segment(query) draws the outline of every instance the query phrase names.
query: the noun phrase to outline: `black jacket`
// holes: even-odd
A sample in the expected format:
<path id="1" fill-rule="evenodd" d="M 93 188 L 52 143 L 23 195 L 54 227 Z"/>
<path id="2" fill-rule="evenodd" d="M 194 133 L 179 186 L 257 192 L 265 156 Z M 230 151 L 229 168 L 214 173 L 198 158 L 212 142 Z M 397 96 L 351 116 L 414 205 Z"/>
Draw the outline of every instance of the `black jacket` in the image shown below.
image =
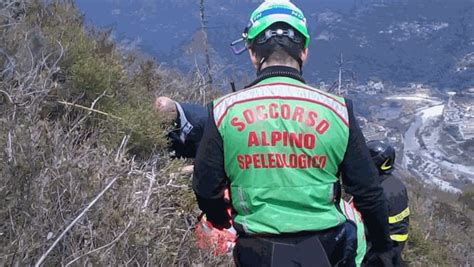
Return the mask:
<path id="1" fill-rule="evenodd" d="M 404 242 L 408 234 L 409 222 L 409 214 L 408 197 L 407 190 L 405 186 L 400 179 L 391 174 L 387 175 L 381 175 L 382 182 L 381 183 L 388 203 L 389 224 L 390 234 L 394 242 Z"/>
<path id="2" fill-rule="evenodd" d="M 205 124 L 207 120 L 207 113 L 206 108 L 198 104 L 180 103 L 176 103 L 178 115 L 175 121 L 175 129 L 167 133 L 171 143 L 170 149 L 175 152 L 175 157 L 182 158 L 195 158 L 204 130 Z"/>
<path id="3" fill-rule="evenodd" d="M 372 237 L 374 250 L 384 251 L 391 248 L 387 218 L 387 209 L 385 197 L 378 178 L 378 173 L 368 151 L 364 137 L 353 113 L 352 102 L 347 99 L 347 104 L 349 115 L 349 140 L 346 153 L 339 169 L 346 192 L 354 196 L 354 200 L 357 208 L 361 213 Z M 201 210 L 206 213 L 209 220 L 218 225 L 225 225 L 229 219 L 225 209 L 227 205 L 224 199 L 224 190 L 229 182 L 224 167 L 224 160 L 223 141 L 214 121 L 212 106 L 210 104 L 209 116 L 196 158 L 194 170 L 193 187 Z M 286 67 L 270 67 L 265 69 L 258 75 L 266 77 L 279 76 L 295 78 L 300 74 L 296 70 Z"/>

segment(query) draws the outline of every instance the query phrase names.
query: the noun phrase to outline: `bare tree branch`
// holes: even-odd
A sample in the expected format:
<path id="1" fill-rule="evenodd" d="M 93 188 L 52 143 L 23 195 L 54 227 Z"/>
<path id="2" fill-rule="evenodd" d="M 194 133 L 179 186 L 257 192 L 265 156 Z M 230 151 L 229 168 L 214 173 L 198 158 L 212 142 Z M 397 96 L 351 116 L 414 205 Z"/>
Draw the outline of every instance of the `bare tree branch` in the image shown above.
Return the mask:
<path id="1" fill-rule="evenodd" d="M 75 107 L 93 112 L 110 117 L 116 119 L 121 120 L 123 119 L 119 117 L 102 111 L 87 107 L 81 105 L 68 102 L 64 101 L 56 101 L 59 103 L 64 105 L 69 106 Z"/>
<path id="2" fill-rule="evenodd" d="M 121 159 L 125 151 L 125 148 L 128 142 L 130 136 L 129 135 L 125 135 L 123 138 L 121 143 L 117 151 L 116 157 L 115 158 L 115 162 L 119 162 Z"/>
<path id="3" fill-rule="evenodd" d="M 148 189 L 147 196 L 143 205 L 142 210 L 143 211 L 145 211 L 146 206 L 147 207 L 152 191 L 153 184 L 155 183 L 156 179 L 155 168 L 156 170 L 156 160 L 153 165 L 152 170 L 151 176 L 149 179 L 149 185 Z"/>
<path id="4" fill-rule="evenodd" d="M 0 90 L 0 93 L 3 93 L 7 98 L 11 104 L 15 104 L 12 99 L 9 93 L 3 90 Z"/>
<path id="5" fill-rule="evenodd" d="M 112 179 L 102 191 L 97 195 L 81 213 L 69 224 L 53 243 L 49 248 L 40 258 L 35 265 L 35 267 L 39 267 L 54 248 L 65 235 L 82 217 L 108 190 L 114 183 L 118 180 L 119 176 L 116 176 L 116 177 Z"/>
<path id="6" fill-rule="evenodd" d="M 92 103 L 90 107 L 91 110 L 94 110 L 94 107 L 99 100 L 106 94 L 107 90 L 103 90 L 105 91 L 95 99 Z M 89 112 L 89 113 L 90 114 L 92 111 Z"/>
<path id="7" fill-rule="evenodd" d="M 182 246 L 188 235 L 191 231 L 192 228 L 188 228 L 184 234 L 181 240 L 176 253 L 175 257 L 173 261 L 173 266 L 176 265 L 176 262 L 178 259 L 179 254 Z"/>
<path id="8" fill-rule="evenodd" d="M 206 69 L 207 77 L 206 85 L 209 89 L 212 88 L 213 80 L 211 73 L 211 62 L 210 57 L 208 36 L 207 31 L 207 27 L 205 17 L 205 7 L 204 0 L 200 0 L 200 17 L 201 29 L 204 40 L 205 52 L 205 56 L 207 71 Z M 208 101 L 204 98 L 204 102 Z M 204 96 L 205 98 L 205 93 Z"/>
<path id="9" fill-rule="evenodd" d="M 69 262 L 65 265 L 66 267 L 69 266 L 78 260 L 83 257 L 91 254 L 96 252 L 100 250 L 108 247 L 116 243 L 123 235 L 128 230 L 132 223 L 132 221 L 129 221 L 126 227 L 114 240 L 107 244 L 92 250 L 76 258 Z"/>

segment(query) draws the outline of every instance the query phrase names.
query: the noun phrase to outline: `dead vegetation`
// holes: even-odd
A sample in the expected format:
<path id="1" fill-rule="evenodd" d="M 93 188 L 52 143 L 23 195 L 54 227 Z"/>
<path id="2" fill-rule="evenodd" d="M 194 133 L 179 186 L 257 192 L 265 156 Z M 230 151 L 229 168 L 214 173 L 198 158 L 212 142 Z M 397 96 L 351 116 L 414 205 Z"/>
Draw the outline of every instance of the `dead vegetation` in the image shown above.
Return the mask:
<path id="1" fill-rule="evenodd" d="M 109 32 L 85 28 L 80 14 L 72 1 L 40 1 L 14 0 L 0 2 L 0 195 L 0 266 L 63 265 L 67 266 L 104 265 L 200 266 L 231 265 L 228 257 L 218 258 L 194 248 L 193 229 L 198 211 L 190 186 L 190 177 L 176 173 L 184 163 L 179 160 L 171 160 L 166 150 L 166 130 L 151 107 L 154 96 L 164 94 L 179 100 L 206 102 L 216 93 L 202 89 L 207 85 L 203 75 L 196 75 L 189 81 L 180 74 L 161 68 L 153 62 L 120 50 L 111 39 Z M 432 211 L 421 193 L 412 197 L 412 210 L 419 210 L 413 220 L 413 232 L 406 256 L 411 264 L 423 266 L 432 264 L 442 266 L 461 263 L 438 244 L 449 239 L 456 251 L 465 252 L 467 248 L 446 236 L 455 228 L 455 223 L 442 224 L 438 216 L 427 217 Z M 432 237 L 441 231 L 447 231 L 442 239 Z M 471 193 L 462 200 L 469 206 Z"/>
<path id="2" fill-rule="evenodd" d="M 196 221 L 197 211 L 190 187 L 190 177 L 175 174 L 183 161 L 171 160 L 166 150 L 165 130 L 160 123 L 160 118 L 150 109 L 155 94 L 167 94 L 182 100 L 200 99 L 198 81 L 187 82 L 176 74 L 159 68 L 152 61 L 138 60 L 134 55 L 122 53 L 110 38 L 108 31 L 86 30 L 83 25 L 82 17 L 71 1 L 54 1 L 46 4 L 40 1 L 13 1 L 1 5 L 0 14 L 0 133 L 0 194 L 0 265 L 87 265 L 189 265 L 200 263 L 213 264 L 222 261 L 195 249 L 192 230 Z"/>
<path id="3" fill-rule="evenodd" d="M 416 180 L 407 172 L 403 170 L 398 170 L 397 175 L 401 176 L 408 189 L 411 213 L 410 218 L 410 230 L 409 237 L 406 248 L 404 252 L 404 257 L 410 266 L 470 266 L 474 261 L 474 256 L 472 253 L 474 246 L 473 240 L 472 223 L 474 212 L 470 206 L 463 204 L 463 199 L 469 196 L 469 192 L 460 196 L 447 193 L 435 188 L 430 188 Z"/>

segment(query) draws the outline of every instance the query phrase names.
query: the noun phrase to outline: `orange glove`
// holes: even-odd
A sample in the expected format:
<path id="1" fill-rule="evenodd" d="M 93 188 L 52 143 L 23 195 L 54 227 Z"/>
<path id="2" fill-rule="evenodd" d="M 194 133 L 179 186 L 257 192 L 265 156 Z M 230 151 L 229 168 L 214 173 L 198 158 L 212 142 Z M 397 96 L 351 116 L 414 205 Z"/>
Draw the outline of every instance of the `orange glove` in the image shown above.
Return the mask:
<path id="1" fill-rule="evenodd" d="M 232 226 L 228 228 L 219 229 L 214 226 L 211 221 L 207 221 L 206 215 L 203 215 L 200 220 L 196 226 L 195 231 L 197 242 L 198 247 L 202 249 L 206 249 L 212 251 L 216 256 L 221 255 L 232 252 L 235 245 L 235 241 L 237 237 L 235 229 Z M 232 218 L 232 208 L 230 202 L 230 193 L 228 188 L 224 192 L 224 196 L 225 200 L 229 202 L 229 207 L 227 210 L 230 218 Z M 233 224 L 232 219 L 230 222 L 231 226 Z"/>
<path id="2" fill-rule="evenodd" d="M 236 231 L 232 226 L 229 228 L 220 230 L 214 227 L 212 223 L 206 219 L 205 215 L 201 217 L 200 222 L 196 225 L 195 232 L 197 240 L 197 244 L 199 248 L 209 250 L 213 252 L 215 256 L 221 255 L 232 252 L 235 245 L 236 235 Z"/>

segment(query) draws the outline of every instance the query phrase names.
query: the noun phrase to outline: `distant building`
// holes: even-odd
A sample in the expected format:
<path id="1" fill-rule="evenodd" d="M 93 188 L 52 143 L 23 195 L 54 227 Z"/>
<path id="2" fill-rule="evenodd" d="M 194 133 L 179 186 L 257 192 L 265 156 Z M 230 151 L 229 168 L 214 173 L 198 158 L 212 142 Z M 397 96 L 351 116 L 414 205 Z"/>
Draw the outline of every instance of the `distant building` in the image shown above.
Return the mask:
<path id="1" fill-rule="evenodd" d="M 472 139 L 474 139 L 474 108 L 471 106 L 469 106 L 465 108 L 464 119 L 462 124 L 461 125 L 460 129 L 461 133 L 465 140 Z"/>
<path id="2" fill-rule="evenodd" d="M 469 97 L 467 99 L 462 97 L 455 98 L 455 96 L 451 96 L 448 104 L 445 109 L 443 113 L 444 123 L 446 127 L 452 130 L 457 127 L 460 136 L 463 140 L 474 139 L 474 110 L 472 106 L 472 102 Z"/>

